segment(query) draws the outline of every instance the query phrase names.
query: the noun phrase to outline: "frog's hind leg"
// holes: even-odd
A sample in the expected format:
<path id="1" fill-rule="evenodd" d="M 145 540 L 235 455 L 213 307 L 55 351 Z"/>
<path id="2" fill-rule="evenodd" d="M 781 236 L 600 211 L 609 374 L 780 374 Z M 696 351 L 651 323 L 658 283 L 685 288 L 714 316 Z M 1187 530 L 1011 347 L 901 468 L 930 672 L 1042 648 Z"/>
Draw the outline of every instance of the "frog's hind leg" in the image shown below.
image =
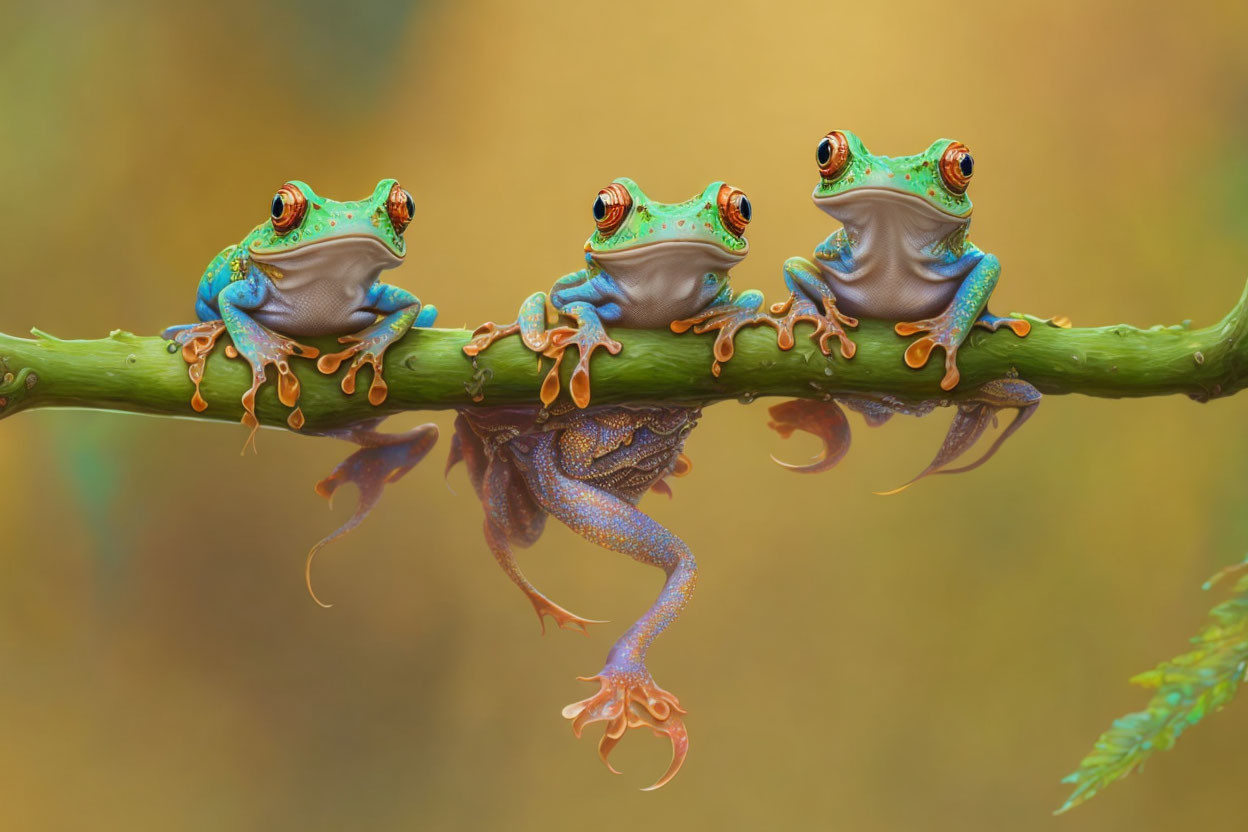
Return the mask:
<path id="1" fill-rule="evenodd" d="M 944 440 L 934 459 L 923 471 L 906 483 L 892 490 L 875 493 L 885 496 L 898 494 L 928 475 L 962 473 L 975 469 L 987 462 L 997 451 L 1034 413 L 1039 406 L 1041 394 L 1031 385 L 1014 377 L 990 381 L 977 391 L 976 399 L 958 406 L 956 415 Z M 987 451 L 973 463 L 955 468 L 947 467 L 972 448 L 988 427 L 996 421 L 997 414 L 1003 409 L 1016 409 L 1016 415 L 989 447 Z"/>
<path id="2" fill-rule="evenodd" d="M 531 490 L 543 508 L 588 541 L 662 569 L 667 577 L 657 601 L 610 649 L 604 668 L 594 677 L 582 677 L 584 681 L 597 682 L 600 689 L 592 696 L 563 708 L 563 715 L 572 721 L 573 732 L 579 737 L 586 726 L 596 722 L 607 723 L 598 747 L 600 756 L 610 769 L 608 755 L 627 730 L 644 727 L 672 742 L 672 760 L 667 770 L 650 789 L 664 785 L 676 775 L 687 754 L 689 741 L 678 699 L 655 683 L 645 664 L 647 651 L 657 636 L 670 626 L 688 603 L 696 584 L 696 564 L 692 553 L 683 541 L 625 500 L 562 474 L 552 436 L 548 435 L 520 465 Z"/>
<path id="3" fill-rule="evenodd" d="M 464 353 L 474 358 L 498 340 L 517 333 L 521 334 L 523 342 L 532 350 L 540 353 L 548 344 L 547 325 L 547 295 L 542 292 L 537 292 L 527 298 L 522 304 L 516 321 L 510 324 L 502 325 L 491 322 L 484 323 L 475 330 L 469 343 L 463 347 Z"/>
<path id="4" fill-rule="evenodd" d="M 376 432 L 370 425 L 329 433 L 362 446 L 315 485 L 315 491 L 332 504 L 332 498 L 339 487 L 349 482 L 357 486 L 359 497 L 357 507 L 347 521 L 312 547 L 307 556 L 305 568 L 305 578 L 309 594 L 322 607 L 332 606 L 321 601 L 312 588 L 311 567 L 315 555 L 328 544 L 346 535 L 362 523 L 380 499 L 386 485 L 396 482 L 421 461 L 434 446 L 438 437 L 438 427 L 430 422 L 403 433 L 387 434 Z"/>
<path id="5" fill-rule="evenodd" d="M 354 395 L 356 374 L 364 365 L 372 366 L 373 374 L 368 393 L 369 404 L 377 406 L 385 401 L 389 390 L 383 377 L 383 356 L 387 349 L 414 326 L 429 327 L 436 318 L 436 308 L 422 305 L 415 295 L 403 289 L 383 283 L 376 283 L 370 290 L 366 303 L 368 308 L 382 316 L 379 320 L 358 333 L 340 337 L 338 342 L 349 345 L 339 352 L 322 355 L 317 363 L 318 370 L 325 374 L 333 374 L 345 360 L 352 359 L 341 382 L 341 388 L 346 395 Z"/>
<path id="6" fill-rule="evenodd" d="M 846 415 L 836 401 L 822 401 L 798 399 L 784 402 L 769 408 L 771 419 L 767 425 L 786 439 L 796 431 L 804 431 L 822 439 L 823 446 L 811 463 L 804 465 L 795 465 L 783 462 L 772 455 L 772 460 L 786 469 L 801 473 L 818 473 L 832 468 L 845 456 L 851 444 L 851 433 Z"/>

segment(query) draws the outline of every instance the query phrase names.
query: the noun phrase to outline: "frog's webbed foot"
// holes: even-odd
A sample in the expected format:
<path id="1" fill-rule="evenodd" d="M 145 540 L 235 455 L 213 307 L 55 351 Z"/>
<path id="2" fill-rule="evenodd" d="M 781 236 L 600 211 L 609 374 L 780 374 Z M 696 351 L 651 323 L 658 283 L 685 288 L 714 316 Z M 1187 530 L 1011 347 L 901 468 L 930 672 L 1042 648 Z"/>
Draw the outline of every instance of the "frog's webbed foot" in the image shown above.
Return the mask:
<path id="1" fill-rule="evenodd" d="M 201 393 L 201 384 L 207 359 L 219 338 L 227 331 L 223 320 L 214 320 L 183 327 L 171 327 L 162 334 L 181 346 L 181 355 L 188 367 L 188 375 L 195 388 L 191 401 L 192 408 L 197 412 L 203 412 L 208 405 Z"/>
<path id="2" fill-rule="evenodd" d="M 272 365 L 278 373 L 278 398 L 282 404 L 293 409 L 286 422 L 295 431 L 303 427 L 304 417 L 299 407 L 300 385 L 288 362 L 291 357 L 316 358 L 319 352 L 316 348 L 305 346 L 291 339 L 271 331 L 245 316 L 239 315 L 234 321 L 230 334 L 234 343 L 226 348 L 226 355 L 231 358 L 241 355 L 252 367 L 252 383 L 241 399 L 245 411 L 241 422 L 252 430 L 244 444 L 243 453 L 249 445 L 255 452 L 255 436 L 260 424 L 255 415 L 255 401 L 258 389 L 266 379 L 266 367 Z"/>
<path id="3" fill-rule="evenodd" d="M 957 353 L 969 334 L 958 322 L 956 307 L 951 306 L 949 310 L 934 318 L 911 322 L 902 322 L 895 325 L 897 335 L 906 336 L 922 333 L 926 334 L 910 344 L 904 354 L 905 363 L 911 368 L 918 369 L 925 366 L 933 350 L 940 346 L 945 352 L 945 373 L 940 383 L 942 390 L 952 390 L 961 379 L 957 364 Z M 1025 337 L 1030 331 L 1030 322 L 1015 318 L 1004 318 L 985 313 L 973 324 L 994 331 L 1003 326 L 1010 328 L 1018 337 Z"/>
<path id="4" fill-rule="evenodd" d="M 520 332 L 520 325 L 518 321 L 507 325 L 500 325 L 493 322 L 487 322 L 478 327 L 473 333 L 469 343 L 463 347 L 464 354 L 473 357 L 478 355 L 499 339 Z"/>
<path id="5" fill-rule="evenodd" d="M 564 717 L 571 720 L 574 734 L 579 738 L 587 725 L 597 722 L 606 722 L 605 730 L 598 746 L 599 756 L 613 773 L 618 773 L 607 758 L 628 729 L 648 728 L 657 736 L 666 736 L 672 744 L 672 760 L 667 770 L 647 791 L 662 787 L 676 775 L 688 754 L 689 739 L 682 717 L 686 713 L 675 696 L 656 685 L 648 673 L 643 669 L 639 671 L 625 671 L 605 670 L 595 677 L 578 677 L 580 681 L 598 682 L 601 688 L 593 696 L 567 706 L 561 711 Z"/>
<path id="6" fill-rule="evenodd" d="M 805 321 L 815 324 L 815 330 L 811 337 L 816 340 L 822 353 L 830 356 L 829 340 L 834 337 L 839 340 L 841 356 L 849 360 L 856 352 L 856 345 L 848 336 L 845 327 L 853 328 L 858 326 L 858 320 L 840 312 L 831 296 L 824 297 L 823 302 L 826 312 L 807 297 L 793 293 L 788 300 L 771 306 L 771 313 L 780 317 L 778 324 L 778 346 L 783 350 L 790 350 L 795 344 L 794 328 L 797 323 Z"/>
<path id="7" fill-rule="evenodd" d="M 344 536 L 360 525 L 379 501 L 386 485 L 396 482 L 420 462 L 433 447 L 438 437 L 437 425 L 430 423 L 399 434 L 382 434 L 367 428 L 343 432 L 339 436 L 363 446 L 342 461 L 327 477 L 315 484 L 315 492 L 331 503 L 333 496 L 339 487 L 348 482 L 356 485 L 359 493 L 358 505 L 350 518 L 337 529 L 314 545 L 306 557 L 305 578 L 309 594 L 322 607 L 332 606 L 321 601 L 314 592 L 311 581 L 311 566 L 315 555 L 328 544 Z"/>
<path id="8" fill-rule="evenodd" d="M 1035 387 L 1017 378 L 992 380 L 979 389 L 974 400 L 958 405 L 956 415 L 940 448 L 931 463 L 915 477 L 901 486 L 888 491 L 875 493 L 885 496 L 898 494 L 928 475 L 962 473 L 975 469 L 987 462 L 997 451 L 1034 413 L 1040 404 L 1041 394 Z M 947 467 L 972 448 L 988 427 L 996 422 L 997 413 L 1005 409 L 1016 409 L 1016 416 L 1001 432 L 981 457 L 972 463 L 955 468 Z"/>
<path id="9" fill-rule="evenodd" d="M 723 365 L 733 357 L 735 350 L 734 340 L 738 332 L 746 326 L 769 325 L 778 330 L 780 325 L 776 319 L 758 310 L 764 301 L 760 292 L 753 291 L 744 293 L 733 302 L 714 305 L 691 317 L 672 322 L 669 326 L 674 333 L 683 333 L 692 328 L 697 335 L 713 331 L 717 332 L 713 348 L 714 361 L 712 365 L 712 376 L 719 377 Z"/>
<path id="10" fill-rule="evenodd" d="M 844 456 L 850 447 L 851 435 L 847 417 L 836 401 L 822 401 L 798 399 L 784 402 L 770 408 L 769 413 L 772 420 L 767 425 L 786 439 L 799 430 L 812 434 L 822 440 L 823 446 L 820 452 L 808 465 L 796 465 L 786 463 L 772 456 L 773 461 L 789 470 L 801 473 L 817 473 L 833 468 Z"/>
<path id="11" fill-rule="evenodd" d="M 579 353 L 578 360 L 570 381 L 570 394 L 577 408 L 586 408 L 591 401 L 590 360 L 594 351 L 599 348 L 604 348 L 614 356 L 622 350 L 622 344 L 611 338 L 596 317 L 581 318 L 577 327 L 558 327 L 549 331 L 547 343 L 542 350 L 542 355 L 554 359 L 554 364 L 544 379 L 541 387 L 540 398 L 543 404 L 549 406 L 557 398 L 560 388 L 560 367 L 568 346 L 576 346 Z"/>
<path id="12" fill-rule="evenodd" d="M 358 372 L 365 365 L 371 365 L 373 372 L 368 394 L 369 403 L 377 407 L 387 398 L 388 388 L 383 376 L 383 356 L 389 346 L 404 335 L 412 326 L 421 310 L 420 304 L 413 304 L 383 317 L 359 333 L 340 337 L 338 342 L 349 345 L 343 350 L 321 356 L 317 363 L 318 370 L 325 374 L 333 374 L 345 360 L 352 359 L 341 382 L 341 388 L 346 395 L 353 395 L 356 388 L 355 380 Z"/>

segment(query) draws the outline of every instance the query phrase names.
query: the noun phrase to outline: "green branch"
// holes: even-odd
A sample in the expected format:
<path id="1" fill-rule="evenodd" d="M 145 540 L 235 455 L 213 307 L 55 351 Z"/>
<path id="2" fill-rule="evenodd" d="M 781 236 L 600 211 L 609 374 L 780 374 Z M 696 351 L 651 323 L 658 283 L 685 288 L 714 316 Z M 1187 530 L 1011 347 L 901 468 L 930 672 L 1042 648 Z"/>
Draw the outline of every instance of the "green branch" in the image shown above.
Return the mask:
<path id="1" fill-rule="evenodd" d="M 780 352 L 771 329 L 752 329 L 738 335 L 736 354 L 717 379 L 710 374 L 712 337 L 654 331 L 613 331 L 625 348 L 619 356 L 596 353 L 592 365 L 594 403 L 651 402 L 700 404 L 765 396 L 816 397 L 869 393 L 909 400 L 967 398 L 982 383 L 1015 372 L 1045 393 L 1121 397 L 1185 394 L 1201 401 L 1238 392 L 1248 384 L 1248 291 L 1220 323 L 1199 330 L 1183 325 L 1142 329 L 1125 325 L 1064 330 L 1035 319 L 1031 335 L 1021 339 L 1008 332 L 975 331 L 958 358 L 963 380 L 952 394 L 939 390 L 940 354 L 921 370 L 906 368 L 901 357 L 908 340 L 895 335 L 887 322 L 865 321 L 852 334 L 860 349 L 853 360 L 823 356 L 801 328 L 794 349 Z M 202 390 L 210 406 L 201 414 L 190 409 L 192 387 L 180 355 L 167 340 L 118 332 L 99 340 L 60 340 L 36 331 L 34 340 L 0 335 L 0 416 L 38 407 L 76 407 L 237 421 L 242 413 L 240 398 L 250 381 L 247 365 L 217 350 L 207 364 Z M 467 330 L 415 330 L 391 348 L 386 357 L 387 402 L 374 409 L 361 393 L 348 397 L 339 390 L 337 377 L 321 376 L 310 361 L 294 360 L 308 429 L 336 428 L 367 418 L 410 410 L 535 404 L 544 369 L 517 337 L 503 339 L 473 361 L 462 353 Z M 283 426 L 287 414 L 270 382 L 259 392 L 257 412 L 262 424 Z M 310 342 L 326 350 L 335 344 L 332 338 Z M 564 361 L 565 390 L 573 361 Z"/>

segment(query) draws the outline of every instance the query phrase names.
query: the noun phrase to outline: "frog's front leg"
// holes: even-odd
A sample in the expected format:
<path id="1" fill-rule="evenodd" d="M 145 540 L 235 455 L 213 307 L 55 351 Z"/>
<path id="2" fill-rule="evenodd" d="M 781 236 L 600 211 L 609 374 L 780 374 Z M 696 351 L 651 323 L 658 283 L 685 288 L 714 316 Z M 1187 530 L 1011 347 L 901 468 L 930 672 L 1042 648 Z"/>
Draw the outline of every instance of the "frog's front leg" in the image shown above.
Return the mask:
<path id="1" fill-rule="evenodd" d="M 706 309 L 691 317 L 673 322 L 669 325 L 673 332 L 683 333 L 692 328 L 697 335 L 712 331 L 718 332 L 713 347 L 712 375 L 717 377 L 721 374 L 722 364 L 730 360 L 735 353 L 735 335 L 744 327 L 764 324 L 779 329 L 779 323 L 776 319 L 760 311 L 764 301 L 764 295 L 757 290 L 748 290 L 733 298 L 730 287 L 726 287 Z"/>
<path id="2" fill-rule="evenodd" d="M 300 344 L 257 323 L 248 313 L 263 306 L 271 289 L 269 278 L 253 270 L 246 278 L 229 284 L 218 295 L 217 302 L 223 323 L 234 345 L 227 349 L 227 356 L 241 355 L 252 368 L 252 385 L 242 396 L 244 411 L 242 423 L 252 429 L 243 450 L 249 445 L 255 450 L 254 439 L 259 423 L 255 415 L 256 392 L 266 379 L 265 368 L 272 364 L 278 372 L 278 397 L 283 405 L 294 408 L 287 420 L 291 427 L 297 429 L 303 425 L 303 417 L 298 405 L 300 385 L 289 365 L 290 356 L 314 358 L 319 354 L 317 349 Z"/>
<path id="3" fill-rule="evenodd" d="M 385 401 L 388 389 L 383 377 L 383 357 L 386 350 L 413 327 L 430 327 L 436 318 L 437 310 L 432 306 L 423 306 L 416 296 L 401 288 L 382 283 L 375 283 L 369 290 L 364 307 L 379 314 L 381 318 L 361 332 L 340 337 L 338 342 L 350 345 L 340 352 L 324 354 L 317 362 L 318 369 L 324 374 L 333 374 L 346 359 L 352 359 L 340 386 L 346 395 L 354 395 L 356 374 L 365 365 L 372 366 L 373 374 L 368 393 L 369 403 L 376 406 Z"/>
<path id="4" fill-rule="evenodd" d="M 794 328 L 799 321 L 813 323 L 816 327 L 811 337 L 816 340 L 823 354 L 830 355 L 829 340 L 835 336 L 839 341 L 841 355 L 848 360 L 856 354 L 856 345 L 848 336 L 845 327 L 853 328 L 858 325 L 857 319 L 844 314 L 838 309 L 835 296 L 817 265 L 804 258 L 794 257 L 784 262 L 784 279 L 791 292 L 789 300 L 772 306 L 771 313 L 781 316 L 778 327 L 778 346 L 787 351 L 795 345 Z"/>
<path id="5" fill-rule="evenodd" d="M 963 256 L 978 258 L 978 262 L 964 279 L 950 306 L 938 317 L 919 321 L 898 323 L 894 328 L 898 335 L 907 336 L 922 332 L 927 334 L 911 343 L 903 356 L 907 365 L 916 369 L 925 366 L 933 349 L 938 346 L 945 350 L 945 373 L 940 383 L 942 389 L 951 390 L 957 385 L 960 377 L 956 360 L 957 352 L 968 336 L 972 327 L 978 325 L 993 331 L 1005 325 L 1021 338 L 1030 333 L 1030 324 L 1023 319 L 1004 318 L 988 314 L 985 309 L 988 300 L 999 279 L 1000 265 L 997 257 L 974 250 Z"/>
<path id="6" fill-rule="evenodd" d="M 671 764 L 650 790 L 664 785 L 676 775 L 688 753 L 688 737 L 678 699 L 655 683 L 646 666 L 646 653 L 657 636 L 665 630 L 688 604 L 696 583 L 696 562 L 686 543 L 625 500 L 568 476 L 562 471 L 554 435 L 546 434 L 533 452 L 518 461 L 531 490 L 544 509 L 589 541 L 663 570 L 667 578 L 656 603 L 610 648 L 604 668 L 595 676 L 581 678 L 600 685 L 595 695 L 565 707 L 562 714 L 571 721 L 577 737 L 588 724 L 606 722 L 605 732 L 597 747 L 603 762 L 628 729 L 646 727 L 671 741 L 673 752 Z"/>

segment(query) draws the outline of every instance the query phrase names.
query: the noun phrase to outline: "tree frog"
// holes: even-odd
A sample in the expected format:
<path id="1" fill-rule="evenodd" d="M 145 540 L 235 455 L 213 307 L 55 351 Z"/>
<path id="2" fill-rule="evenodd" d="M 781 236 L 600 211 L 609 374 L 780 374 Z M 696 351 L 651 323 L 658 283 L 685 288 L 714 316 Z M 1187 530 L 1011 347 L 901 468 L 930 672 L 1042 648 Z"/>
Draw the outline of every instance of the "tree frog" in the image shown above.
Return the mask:
<path id="1" fill-rule="evenodd" d="M 847 315 L 898 320 L 894 330 L 902 336 L 925 333 L 904 352 L 908 367 L 922 368 L 937 345 L 945 351 L 945 372 L 939 386 L 949 391 L 959 383 L 956 354 L 975 325 L 994 331 L 1005 325 L 1021 338 L 1031 330 L 1027 320 L 991 315 L 985 308 L 1001 272 L 998 258 L 977 248 L 967 237 L 973 207 L 967 191 L 976 166 L 967 146 L 948 139 L 938 139 L 919 155 L 894 157 L 872 155 L 859 138 L 850 131 L 832 130 L 821 139 L 815 152 L 821 178 L 812 196 L 816 205 L 843 225 L 814 250 L 815 262 L 795 256 L 784 264 L 785 279 L 796 303 L 816 302 Z"/>
<path id="2" fill-rule="evenodd" d="M 632 179 L 620 178 L 598 192 L 592 207 L 595 230 L 584 245 L 586 267 L 556 280 L 548 302 L 575 325 L 547 329 L 547 294 L 538 292 L 524 301 L 517 321 L 504 327 L 490 322 L 477 329 L 465 352 L 474 357 L 500 337 L 519 332 L 527 347 L 556 360 L 541 386 L 541 402 L 551 404 L 559 393 L 559 367 L 564 352 L 571 343 L 578 346 L 579 359 L 571 380 L 571 395 L 577 406 L 586 407 L 590 400 L 589 360 L 599 346 L 616 355 L 622 346 L 608 335 L 604 324 L 633 328 L 666 328 L 676 321 L 705 313 L 728 321 L 755 315 L 763 301 L 762 293 L 750 290 L 734 296 L 728 273 L 749 252 L 744 232 L 754 213 L 746 193 L 723 182 L 712 182 L 695 198 L 671 204 L 652 201 Z"/>
<path id="3" fill-rule="evenodd" d="M 596 229 L 585 244 L 586 267 L 556 281 L 549 302 L 576 326 L 546 327 L 547 296 L 540 292 L 526 300 L 515 324 L 481 326 L 464 352 L 475 356 L 500 337 L 519 332 L 526 346 L 557 361 L 540 388 L 543 408 L 473 408 L 460 411 L 448 467 L 463 459 L 484 508 L 486 541 L 505 572 L 529 598 L 540 618 L 549 615 L 560 625 L 583 630 L 591 623 L 553 603 L 528 582 L 516 564 L 511 547 L 535 543 L 550 515 L 592 542 L 663 570 L 667 578 L 655 604 L 614 643 L 599 674 L 584 679 L 599 684 L 598 692 L 563 709 L 578 737 L 589 723 L 606 723 L 598 754 L 604 760 L 628 729 L 645 727 L 671 740 L 673 755 L 668 770 L 651 788 L 662 786 L 678 773 L 688 751 L 688 737 L 678 699 L 655 683 L 645 663 L 651 643 L 674 622 L 691 597 L 697 578 L 694 556 L 686 544 L 635 506 L 648 489 L 668 493 L 664 479 L 690 470 L 681 448 L 701 412 L 695 407 L 588 407 L 590 399 L 589 358 L 598 346 L 617 354 L 621 346 L 606 332 L 606 325 L 667 329 L 673 322 L 710 309 L 723 320 L 755 316 L 764 299 L 756 290 L 733 296 L 728 271 L 748 254 L 744 233 L 754 211 L 743 191 L 716 181 L 691 200 L 670 204 L 653 201 L 631 179 L 619 178 L 598 192 L 591 208 Z M 558 363 L 569 344 L 576 344 L 581 356 L 571 382 L 572 402 L 556 402 L 559 390 Z"/>
<path id="4" fill-rule="evenodd" d="M 292 340 L 296 337 L 339 334 L 345 350 L 320 356 L 316 367 L 328 375 L 352 359 L 341 385 L 345 394 L 354 394 L 356 372 L 367 363 L 374 371 L 367 398 L 375 406 L 386 400 L 387 388 L 381 374 L 384 351 L 413 326 L 428 327 L 434 322 L 437 312 L 408 291 L 379 281 L 380 272 L 401 265 L 407 251 L 403 235 L 413 216 L 413 197 L 393 179 L 382 179 L 370 197 L 356 202 L 339 202 L 321 197 L 302 181 L 287 181 L 272 198 L 269 217 L 239 242 L 221 251 L 209 264 L 199 282 L 195 308 L 200 323 L 170 327 L 162 334 L 180 344 L 196 389 L 191 402 L 197 412 L 208 407 L 199 390 L 205 363 L 219 336 L 228 332 L 233 343 L 226 351 L 230 357 L 241 355 L 252 367 L 252 386 L 243 396 L 244 424 L 252 429 L 248 442 L 253 445 L 258 424 L 254 411 L 256 393 L 270 364 L 277 368 L 279 401 L 293 409 L 287 423 L 300 429 L 304 419 L 298 407 L 299 384 L 288 363 L 291 357 L 317 358 L 319 351 Z"/>

